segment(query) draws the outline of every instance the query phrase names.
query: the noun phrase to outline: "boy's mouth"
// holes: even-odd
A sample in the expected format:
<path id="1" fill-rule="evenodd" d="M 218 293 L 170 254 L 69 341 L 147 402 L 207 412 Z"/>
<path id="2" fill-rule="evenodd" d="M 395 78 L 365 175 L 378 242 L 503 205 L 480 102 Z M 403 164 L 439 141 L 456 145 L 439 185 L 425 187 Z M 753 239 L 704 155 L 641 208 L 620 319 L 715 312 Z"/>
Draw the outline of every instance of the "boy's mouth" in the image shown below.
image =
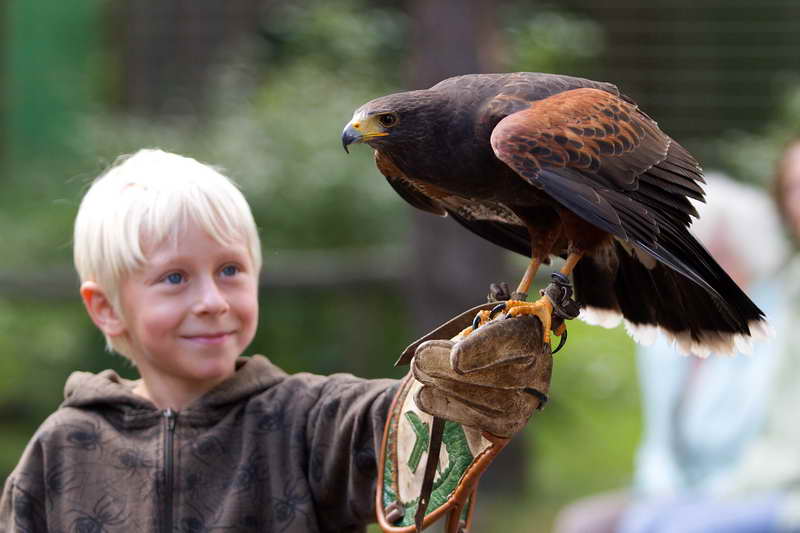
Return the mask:
<path id="1" fill-rule="evenodd" d="M 223 342 L 233 335 L 236 331 L 231 331 L 227 332 L 209 333 L 204 333 L 197 335 L 186 335 L 182 338 L 195 342 L 203 344 L 219 344 Z"/>

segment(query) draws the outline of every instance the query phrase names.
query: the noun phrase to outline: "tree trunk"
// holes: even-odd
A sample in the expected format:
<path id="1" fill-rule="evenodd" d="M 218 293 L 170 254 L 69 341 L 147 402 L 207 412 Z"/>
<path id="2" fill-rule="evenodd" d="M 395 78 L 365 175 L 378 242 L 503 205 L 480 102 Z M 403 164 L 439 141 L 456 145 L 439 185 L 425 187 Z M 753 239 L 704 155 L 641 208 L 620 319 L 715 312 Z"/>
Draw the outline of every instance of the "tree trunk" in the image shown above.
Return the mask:
<path id="1" fill-rule="evenodd" d="M 410 290 L 416 331 L 427 331 L 464 310 L 485 301 L 490 282 L 509 281 L 512 288 L 516 286 L 516 279 L 510 279 L 505 264 L 503 250 L 474 235 L 454 222 L 414 210 L 412 236 L 413 260 Z M 412 47 L 408 89 L 426 88 L 447 77 L 463 74 L 496 71 L 494 56 L 495 47 L 497 2 L 485 0 L 410 0 L 409 9 L 412 20 Z M 525 460 L 523 440 L 517 437 L 501 453 L 481 481 L 481 496 L 520 493 L 524 486 Z"/>
<path id="2" fill-rule="evenodd" d="M 442 219 L 417 210 L 413 212 L 413 259 L 411 285 L 412 305 L 417 331 L 427 331 L 456 313 L 485 301 L 489 283 L 504 280 L 504 251 L 472 234 L 451 220 Z M 412 47 L 408 89 L 426 88 L 448 77 L 461 74 L 492 71 L 491 49 L 495 31 L 493 3 L 485 0 L 411 0 L 408 8 L 413 19 L 411 37 Z"/>

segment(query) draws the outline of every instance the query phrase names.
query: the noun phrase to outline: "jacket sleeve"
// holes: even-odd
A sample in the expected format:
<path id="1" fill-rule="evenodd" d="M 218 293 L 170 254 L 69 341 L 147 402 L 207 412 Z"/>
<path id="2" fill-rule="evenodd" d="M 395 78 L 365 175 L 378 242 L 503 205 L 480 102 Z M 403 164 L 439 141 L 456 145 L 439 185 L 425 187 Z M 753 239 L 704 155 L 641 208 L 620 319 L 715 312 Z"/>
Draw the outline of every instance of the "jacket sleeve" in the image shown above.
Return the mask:
<path id="1" fill-rule="evenodd" d="M 45 500 L 45 488 L 43 479 L 44 461 L 38 441 L 34 438 L 28 445 L 19 463 L 10 476 L 6 479 L 0 501 L 0 532 L 46 533 L 48 530 L 46 521 Z"/>
<path id="2" fill-rule="evenodd" d="M 17 528 L 15 524 L 13 512 L 14 507 L 13 503 L 14 481 L 13 476 L 9 476 L 5 482 L 2 494 L 0 497 L 0 531 L 13 531 Z"/>
<path id="3" fill-rule="evenodd" d="M 347 375 L 332 375 L 320 384 L 318 399 L 309 412 L 307 431 L 309 455 L 309 479 L 319 517 L 320 524 L 326 531 L 359 531 L 368 523 L 375 521 L 374 497 L 377 474 L 377 459 L 388 411 L 399 384 L 396 380 L 366 380 Z"/>

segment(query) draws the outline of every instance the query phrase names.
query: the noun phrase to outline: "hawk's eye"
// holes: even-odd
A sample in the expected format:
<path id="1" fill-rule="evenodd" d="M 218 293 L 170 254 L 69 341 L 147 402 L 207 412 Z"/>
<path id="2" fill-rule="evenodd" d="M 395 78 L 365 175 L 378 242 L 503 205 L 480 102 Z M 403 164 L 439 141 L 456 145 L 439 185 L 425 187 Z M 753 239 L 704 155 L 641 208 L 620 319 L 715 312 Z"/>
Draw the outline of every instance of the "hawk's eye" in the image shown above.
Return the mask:
<path id="1" fill-rule="evenodd" d="M 388 113 L 378 116 L 378 120 L 383 127 L 389 127 L 393 126 L 397 123 L 398 119 L 396 114 L 392 113 Z"/>

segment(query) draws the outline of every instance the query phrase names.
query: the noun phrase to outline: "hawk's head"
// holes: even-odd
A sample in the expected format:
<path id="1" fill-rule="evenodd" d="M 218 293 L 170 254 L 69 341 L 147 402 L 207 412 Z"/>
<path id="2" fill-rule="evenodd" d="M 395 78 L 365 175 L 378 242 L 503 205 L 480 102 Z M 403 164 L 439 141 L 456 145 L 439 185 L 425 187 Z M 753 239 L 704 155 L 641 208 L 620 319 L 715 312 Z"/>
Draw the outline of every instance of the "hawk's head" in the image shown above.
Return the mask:
<path id="1" fill-rule="evenodd" d="M 356 110 L 351 120 L 345 127 L 342 134 L 343 147 L 347 152 L 349 144 L 366 143 L 375 148 L 406 145 L 410 143 L 427 142 L 431 135 L 436 135 L 436 126 L 441 120 L 447 101 L 444 95 L 430 90 L 420 90 L 393 94 L 373 100 L 363 105 Z"/>

